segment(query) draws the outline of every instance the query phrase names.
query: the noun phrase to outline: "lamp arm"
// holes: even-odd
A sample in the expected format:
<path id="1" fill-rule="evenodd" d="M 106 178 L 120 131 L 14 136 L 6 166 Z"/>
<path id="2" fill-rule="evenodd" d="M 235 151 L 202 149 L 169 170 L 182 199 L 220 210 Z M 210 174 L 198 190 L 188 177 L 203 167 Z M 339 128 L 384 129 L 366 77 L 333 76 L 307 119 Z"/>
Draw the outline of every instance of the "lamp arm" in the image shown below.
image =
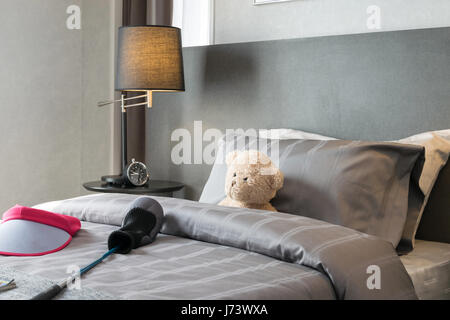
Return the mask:
<path id="1" fill-rule="evenodd" d="M 146 94 L 141 95 L 127 98 L 122 97 L 121 99 L 115 100 L 100 101 L 97 104 L 98 107 L 101 107 L 113 104 L 117 102 L 121 102 L 123 111 L 127 108 L 132 107 L 143 105 L 147 105 L 150 109 L 152 105 L 152 91 L 147 91 Z M 139 99 L 142 98 L 147 98 L 147 101 L 143 103 L 138 103 L 129 105 L 125 105 L 124 101 Z"/>
<path id="2" fill-rule="evenodd" d="M 119 102 L 122 100 L 110 100 L 108 101 L 102 101 L 97 103 L 97 106 L 100 107 L 106 106 L 112 104 L 117 103 L 115 102 Z"/>

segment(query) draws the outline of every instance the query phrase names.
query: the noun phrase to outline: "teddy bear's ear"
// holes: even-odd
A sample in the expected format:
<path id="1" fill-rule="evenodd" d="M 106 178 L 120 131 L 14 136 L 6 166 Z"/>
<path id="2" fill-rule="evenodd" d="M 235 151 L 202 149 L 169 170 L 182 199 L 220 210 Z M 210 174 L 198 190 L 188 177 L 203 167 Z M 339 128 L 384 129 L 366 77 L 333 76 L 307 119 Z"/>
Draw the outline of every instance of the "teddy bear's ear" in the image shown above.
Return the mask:
<path id="1" fill-rule="evenodd" d="M 226 157 L 226 162 L 227 166 L 230 166 L 233 161 L 235 160 L 239 153 L 240 152 L 236 150 L 236 151 L 229 152 Z"/>

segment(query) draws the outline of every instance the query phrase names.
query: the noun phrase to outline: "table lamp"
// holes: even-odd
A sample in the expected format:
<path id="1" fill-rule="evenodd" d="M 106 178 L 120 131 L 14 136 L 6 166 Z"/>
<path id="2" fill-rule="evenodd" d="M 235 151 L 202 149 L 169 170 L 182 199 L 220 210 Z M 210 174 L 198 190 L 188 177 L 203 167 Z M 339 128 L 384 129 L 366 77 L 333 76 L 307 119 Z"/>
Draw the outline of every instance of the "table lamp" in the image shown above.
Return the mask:
<path id="1" fill-rule="evenodd" d="M 99 107 L 114 104 L 120 101 L 121 111 L 121 125 L 122 139 L 121 144 L 122 174 L 117 176 L 108 176 L 102 177 L 103 181 L 114 184 L 123 184 L 123 175 L 127 166 L 127 122 L 126 113 L 128 108 L 142 106 L 152 107 L 152 92 L 164 92 L 185 91 L 181 37 L 181 30 L 175 27 L 150 25 L 152 26 L 128 26 L 119 28 L 118 47 L 117 75 L 115 85 L 116 91 L 122 91 L 121 100 L 106 101 L 97 103 Z M 142 92 L 143 94 L 127 98 L 123 92 L 132 91 Z M 146 102 L 133 103 L 133 100 L 146 98 Z"/>

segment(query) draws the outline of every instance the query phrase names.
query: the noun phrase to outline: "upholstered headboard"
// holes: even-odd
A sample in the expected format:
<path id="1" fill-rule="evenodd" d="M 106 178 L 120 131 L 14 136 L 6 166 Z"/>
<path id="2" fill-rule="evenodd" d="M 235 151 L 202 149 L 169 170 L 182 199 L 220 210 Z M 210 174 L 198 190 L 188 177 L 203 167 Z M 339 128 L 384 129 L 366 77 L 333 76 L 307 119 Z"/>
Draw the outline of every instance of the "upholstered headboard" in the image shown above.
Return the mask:
<path id="1" fill-rule="evenodd" d="M 174 94 L 154 94 L 154 108 L 147 111 L 147 160 L 153 177 L 181 181 L 187 185 L 186 197 L 197 200 L 210 171 L 210 165 L 176 165 L 171 162 L 171 149 L 176 143 L 169 140 L 174 129 L 186 128 L 194 135 L 194 121 L 202 120 L 203 130 L 210 128 L 293 128 L 348 139 L 384 140 L 401 138 L 423 131 L 450 128 L 450 28 L 428 29 L 261 42 L 232 44 L 189 48 L 184 49 L 186 92 Z"/>

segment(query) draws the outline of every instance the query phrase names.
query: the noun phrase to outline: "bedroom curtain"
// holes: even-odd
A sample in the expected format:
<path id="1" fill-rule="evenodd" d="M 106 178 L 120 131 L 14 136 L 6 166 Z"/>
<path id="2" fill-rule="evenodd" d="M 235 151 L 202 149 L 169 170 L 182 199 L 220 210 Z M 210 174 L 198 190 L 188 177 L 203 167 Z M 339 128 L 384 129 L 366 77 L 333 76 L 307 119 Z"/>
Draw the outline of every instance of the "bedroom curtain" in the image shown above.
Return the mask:
<path id="1" fill-rule="evenodd" d="M 123 26 L 141 25 L 172 25 L 173 7 L 173 0 L 123 0 L 122 23 Z M 127 158 L 129 163 L 133 157 L 138 161 L 145 161 L 146 137 L 146 108 L 132 108 L 127 111 L 127 124 L 128 142 Z M 128 97 L 133 96 L 129 92 Z"/>

